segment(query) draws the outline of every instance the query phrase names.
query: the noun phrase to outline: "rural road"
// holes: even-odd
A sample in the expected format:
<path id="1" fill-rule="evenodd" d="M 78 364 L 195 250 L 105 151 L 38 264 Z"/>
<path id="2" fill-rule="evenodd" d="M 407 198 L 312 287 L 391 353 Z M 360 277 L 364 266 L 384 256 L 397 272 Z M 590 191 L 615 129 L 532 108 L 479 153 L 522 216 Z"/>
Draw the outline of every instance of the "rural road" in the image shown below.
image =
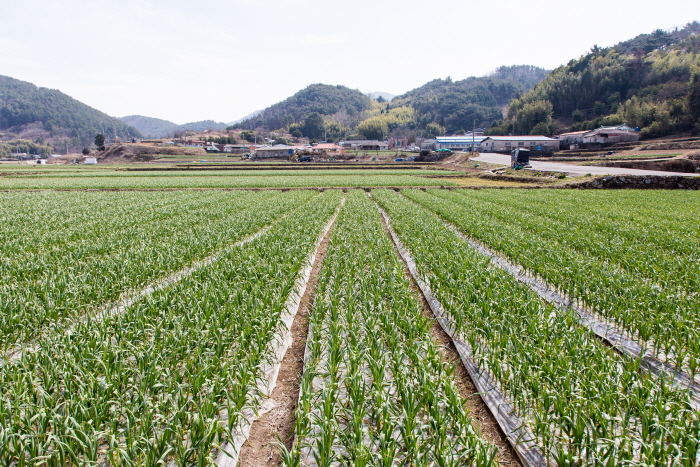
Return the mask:
<path id="1" fill-rule="evenodd" d="M 574 175 L 584 175 L 588 174 L 597 175 L 654 175 L 677 176 L 700 176 L 698 173 L 685 173 L 647 170 L 610 167 L 586 166 L 579 166 L 562 163 L 539 161 L 531 161 L 532 170 L 538 171 L 561 172 L 568 173 Z M 510 155 L 494 153 L 484 153 L 477 157 L 472 157 L 471 160 L 506 165 L 510 165 Z"/>

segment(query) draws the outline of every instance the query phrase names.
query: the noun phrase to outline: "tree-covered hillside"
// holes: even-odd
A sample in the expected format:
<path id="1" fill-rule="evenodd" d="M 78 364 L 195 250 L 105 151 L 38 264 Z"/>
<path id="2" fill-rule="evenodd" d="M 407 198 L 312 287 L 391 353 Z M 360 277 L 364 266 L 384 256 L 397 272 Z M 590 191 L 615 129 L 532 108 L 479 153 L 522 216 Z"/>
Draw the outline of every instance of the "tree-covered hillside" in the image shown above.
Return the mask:
<path id="1" fill-rule="evenodd" d="M 502 110 L 513 97 L 530 89 L 547 76 L 548 71 L 534 66 L 502 66 L 487 77 L 471 77 L 458 81 L 453 81 L 449 78 L 445 79 L 437 79 L 393 99 L 390 108 L 405 106 L 412 107 L 416 112 L 416 123 L 419 128 L 425 128 L 429 125 L 438 125 L 444 128 L 447 133 L 471 129 L 475 122 L 477 126 L 488 126 L 495 120 L 502 119 Z"/>
<path id="2" fill-rule="evenodd" d="M 318 139 L 337 140 L 341 138 L 354 138 L 381 139 L 391 136 L 410 139 L 416 136 L 432 136 L 471 128 L 475 121 L 478 126 L 488 126 L 495 120 L 502 119 L 502 111 L 513 97 L 528 90 L 547 75 L 547 70 L 530 66 L 499 67 L 491 76 L 478 78 L 474 77 L 455 82 L 448 78 L 434 80 L 388 102 L 383 98 L 374 100 L 359 92 L 346 87 L 317 84 L 310 86 L 284 101 L 270 107 L 258 115 L 238 123 L 233 127 L 248 130 L 262 129 L 270 131 L 282 129 L 294 135 Z"/>
<path id="3" fill-rule="evenodd" d="M 700 92 L 700 25 L 697 21 L 672 31 L 658 30 L 606 48 L 594 46 L 589 53 L 558 68 L 529 92 L 511 102 L 507 119 L 494 126 L 492 133 L 507 133 L 515 126 L 515 133 L 547 134 L 569 130 L 573 131 L 591 129 L 599 126 L 625 123 L 634 127 L 642 127 L 642 137 L 654 137 L 690 130 L 699 123 Z"/>
<path id="4" fill-rule="evenodd" d="M 202 121 L 192 122 L 177 126 L 179 131 L 186 131 L 202 132 L 208 130 L 212 130 L 217 131 L 224 130 L 227 126 L 227 124 L 221 122 L 217 122 L 213 120 L 204 120 Z"/>
<path id="5" fill-rule="evenodd" d="M 178 125 L 172 122 L 166 120 L 155 118 L 138 115 L 130 115 L 132 116 L 120 117 L 121 120 L 137 129 L 145 138 L 160 138 L 172 133 L 178 128 Z"/>
<path id="6" fill-rule="evenodd" d="M 369 97 L 356 90 L 339 85 L 313 84 L 281 102 L 269 107 L 256 116 L 238 123 L 234 127 L 242 129 L 251 130 L 258 128 L 264 128 L 269 130 L 286 129 L 292 124 L 301 123 L 312 114 L 318 114 L 322 116 L 338 115 L 340 119 L 344 119 L 349 123 L 357 118 L 361 112 L 370 108 L 372 101 Z"/>
<path id="7" fill-rule="evenodd" d="M 0 129 L 12 134 L 21 134 L 26 127 L 39 127 L 43 132 L 43 138 L 63 148 L 65 142 L 73 149 L 89 145 L 93 142 L 97 133 L 103 133 L 110 138 L 118 137 L 128 139 L 142 136 L 136 129 L 121 121 L 76 100 L 57 90 L 37 87 L 33 84 L 4 76 L 0 76 Z"/>
<path id="8" fill-rule="evenodd" d="M 155 138 L 172 137 L 179 133 L 184 131 L 201 132 L 208 130 L 219 131 L 225 129 L 227 125 L 224 123 L 208 120 L 188 123 L 181 125 L 165 120 L 137 115 L 120 117 L 121 120 L 137 129 L 144 137 L 151 138 Z"/>

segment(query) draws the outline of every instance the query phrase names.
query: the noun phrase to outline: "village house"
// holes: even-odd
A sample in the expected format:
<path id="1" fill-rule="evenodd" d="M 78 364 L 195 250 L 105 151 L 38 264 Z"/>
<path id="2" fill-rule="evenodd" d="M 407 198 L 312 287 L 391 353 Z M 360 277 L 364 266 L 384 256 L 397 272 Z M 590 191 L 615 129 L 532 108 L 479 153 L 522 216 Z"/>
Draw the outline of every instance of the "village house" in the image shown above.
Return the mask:
<path id="1" fill-rule="evenodd" d="M 352 140 L 348 141 L 340 142 L 340 146 L 346 149 L 379 151 L 377 150 L 388 150 L 388 143 L 382 141 L 374 140 Z"/>
<path id="2" fill-rule="evenodd" d="M 635 142 L 639 141 L 640 136 L 639 132 L 625 124 L 617 126 L 602 126 L 594 130 L 571 132 L 559 135 L 560 144 L 562 148 L 568 149 L 589 148 L 603 147 L 622 142 Z"/>
<path id="3" fill-rule="evenodd" d="M 470 135 L 466 136 L 439 136 L 434 139 L 432 150 L 445 149 L 449 149 L 453 151 L 477 151 L 481 143 L 486 137 L 480 135 L 474 134 L 474 136 Z"/>
<path id="4" fill-rule="evenodd" d="M 557 135 L 560 142 L 560 149 L 569 149 L 573 150 L 578 149 L 583 142 L 583 135 L 588 133 L 588 129 L 583 131 L 570 132 Z"/>
<path id="5" fill-rule="evenodd" d="M 550 154 L 559 150 L 559 141 L 555 139 L 540 135 L 533 136 L 531 135 L 523 135 L 521 136 L 490 136 L 485 138 L 481 143 L 479 147 L 479 152 L 490 152 L 505 153 L 509 154 L 513 149 L 529 149 L 532 154 Z"/>
<path id="6" fill-rule="evenodd" d="M 207 142 L 204 147 L 207 152 L 217 152 L 237 154 L 242 154 L 248 152 L 248 146 L 240 144 L 218 144 L 210 142 Z"/>
<path id="7" fill-rule="evenodd" d="M 295 149 L 289 146 L 280 144 L 280 145 L 261 147 L 256 148 L 252 156 L 252 159 L 281 158 L 287 158 L 295 153 Z"/>
<path id="8" fill-rule="evenodd" d="M 639 141 L 640 135 L 638 131 L 624 124 L 623 125 L 602 127 L 585 133 L 582 138 L 582 143 L 591 146 L 602 146 L 609 145 L 620 142 L 635 142 Z"/>
<path id="9" fill-rule="evenodd" d="M 320 143 L 313 147 L 308 150 L 313 154 L 317 154 L 318 155 L 325 154 L 329 156 L 337 156 L 346 154 L 344 148 L 333 143 Z"/>
<path id="10" fill-rule="evenodd" d="M 180 140 L 180 143 L 188 147 L 202 147 L 202 149 L 205 145 L 205 141 L 201 140 L 197 140 L 191 139 L 187 138 L 189 139 L 184 139 Z"/>

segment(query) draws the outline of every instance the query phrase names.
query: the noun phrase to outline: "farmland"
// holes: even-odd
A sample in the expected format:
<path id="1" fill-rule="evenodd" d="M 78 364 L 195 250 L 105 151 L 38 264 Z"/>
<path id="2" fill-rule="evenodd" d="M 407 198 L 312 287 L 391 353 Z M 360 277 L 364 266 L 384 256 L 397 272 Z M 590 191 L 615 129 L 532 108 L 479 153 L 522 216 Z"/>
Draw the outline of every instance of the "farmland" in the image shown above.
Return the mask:
<path id="1" fill-rule="evenodd" d="M 281 465 L 478 465 L 669 465 L 700 465 L 700 412 L 696 389 L 700 380 L 700 197 L 693 191 L 433 190 L 419 171 L 372 174 L 199 174 L 99 171 L 75 177 L 58 171 L 40 175 L 5 176 L 0 194 L 0 308 L 0 465 L 120 465 L 234 465 L 251 424 L 254 432 L 277 405 L 272 389 L 284 360 L 290 325 L 303 297 L 309 302 L 302 365 L 289 432 L 278 432 Z M 412 185 L 425 189 L 333 190 L 334 186 Z M 316 190 L 245 190 L 257 185 Z M 489 401 L 499 400 L 511 409 L 489 412 Z M 638 347 L 637 355 L 624 350 L 617 339 Z M 166 187 L 173 191 L 133 191 L 150 187 Z M 89 188 L 120 188 L 124 191 L 81 191 Z M 594 324 L 603 322 L 610 335 L 601 334 Z M 226 184 L 237 191 L 214 190 Z"/>
<path id="2" fill-rule="evenodd" d="M 95 170 L 83 170 L 76 171 L 52 170 L 43 173 L 9 172 L 0 178 L 0 190 L 43 189 L 81 190 L 90 189 L 172 189 L 195 188 L 293 188 L 376 186 L 446 186 L 457 185 L 452 182 L 428 178 L 424 176 L 442 173 L 450 174 L 446 171 L 426 170 L 378 169 L 374 170 L 321 170 L 307 171 L 277 170 L 223 171 L 151 171 L 139 172 Z"/>

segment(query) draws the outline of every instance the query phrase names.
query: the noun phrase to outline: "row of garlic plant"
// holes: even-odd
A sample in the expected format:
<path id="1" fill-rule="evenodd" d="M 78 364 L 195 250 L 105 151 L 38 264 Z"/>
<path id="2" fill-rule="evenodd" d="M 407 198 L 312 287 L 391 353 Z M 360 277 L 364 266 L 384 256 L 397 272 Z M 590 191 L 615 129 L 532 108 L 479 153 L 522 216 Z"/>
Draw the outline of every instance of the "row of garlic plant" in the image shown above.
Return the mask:
<path id="1" fill-rule="evenodd" d="M 426 186 L 457 185 L 452 182 L 424 177 L 411 174 L 401 175 L 384 175 L 371 170 L 365 170 L 360 174 L 348 175 L 342 170 L 335 170 L 331 174 L 319 175 L 311 170 L 303 174 L 267 175 L 262 171 L 259 175 L 235 176 L 218 174 L 214 175 L 191 174 L 175 176 L 150 176 L 87 177 L 60 176 L 34 178 L 25 176 L 19 177 L 0 177 L 0 190 L 33 190 L 50 189 L 73 190 L 98 189 L 166 189 L 189 188 L 299 188 L 385 186 Z"/>
<path id="2" fill-rule="evenodd" d="M 441 352 L 431 336 L 431 320 L 423 314 L 420 302 L 412 290 L 403 265 L 382 227 L 377 207 L 362 191 L 351 191 L 337 221 L 321 274 L 318 291 L 310 318 L 310 333 L 296 421 L 296 445 L 285 454 L 285 465 L 329 465 L 380 466 L 405 465 L 478 466 L 495 465 L 496 448 L 482 439 L 473 427 L 463 399 L 455 386 L 453 367 L 442 360 Z"/>
<path id="3" fill-rule="evenodd" d="M 407 191 L 405 195 L 436 212 L 468 235 L 488 245 L 597 312 L 626 331 L 644 347 L 694 376 L 700 371 L 700 290 L 697 285 L 700 278 L 700 242 L 691 235 L 682 243 L 676 234 L 660 231 L 650 226 L 636 228 L 637 236 L 634 240 L 634 226 L 626 226 L 632 233 L 622 237 L 609 230 L 602 233 L 595 225 L 605 224 L 607 220 L 588 220 L 583 196 L 578 204 L 571 200 L 566 211 L 553 214 L 554 208 L 536 207 L 520 208 L 521 198 L 528 199 L 534 196 L 519 191 L 506 194 L 489 191 L 482 193 L 446 193 L 435 191 L 427 193 Z M 672 211 L 668 194 L 638 192 L 636 196 L 645 198 L 649 203 L 666 201 L 667 210 Z M 607 205 L 617 204 L 619 210 L 632 209 L 608 192 Z M 700 215 L 697 204 L 676 208 Z M 696 219 L 689 216 L 684 227 L 700 225 Z M 664 216 L 658 212 L 652 219 L 663 221 Z M 664 250 L 664 245 L 674 243 L 673 251 Z M 686 251 L 685 255 L 677 254 L 682 249 Z"/>
<path id="4" fill-rule="evenodd" d="M 665 379 L 656 380 L 642 370 L 640 362 L 623 357 L 599 341 L 570 314 L 557 311 L 542 301 L 533 291 L 490 263 L 488 258 L 476 252 L 435 214 L 395 192 L 375 189 L 373 195 L 391 217 L 394 228 L 415 258 L 419 270 L 450 317 L 459 334 L 474 350 L 478 364 L 489 371 L 497 381 L 502 391 L 509 396 L 547 454 L 559 466 L 588 465 L 670 465 L 693 466 L 700 462 L 700 414 L 690 408 L 687 392 L 678 390 Z M 409 193 L 405 194 L 420 200 L 419 193 Z"/>
<path id="5" fill-rule="evenodd" d="M 625 200 L 624 196 L 608 192 L 592 197 L 566 191 L 562 193 L 519 193 L 519 211 L 507 215 L 509 220 L 543 238 L 557 240 L 566 247 L 614 264 L 635 276 L 647 279 L 671 292 L 698 296 L 700 289 L 700 270 L 698 266 L 700 238 L 699 226 L 700 206 L 696 204 L 700 199 L 695 193 L 646 191 L 634 194 L 652 206 L 663 207 L 663 212 L 659 213 L 657 209 L 640 207 Z M 493 208 L 497 213 L 504 214 L 502 207 L 512 205 L 512 193 L 488 191 L 481 193 L 471 193 L 468 197 Z"/>
<path id="6" fill-rule="evenodd" d="M 29 175 L 16 172 L 14 174 L 6 173 L 6 177 L 17 177 L 25 179 L 40 178 L 63 178 L 67 177 L 88 178 L 111 178 L 120 177 L 124 178 L 145 177 L 157 178 L 162 177 L 205 176 L 236 177 L 253 176 L 257 177 L 266 176 L 295 176 L 304 177 L 308 176 L 341 175 L 421 175 L 451 174 L 443 168 L 409 168 L 405 166 L 398 166 L 382 165 L 365 168 L 355 165 L 356 168 L 334 165 L 330 168 L 325 168 L 302 166 L 293 166 L 276 163 L 268 164 L 264 163 L 245 166 L 234 162 L 233 166 L 214 163 L 208 166 L 197 164 L 196 169 L 160 170 L 156 169 L 150 170 L 129 171 L 108 169 L 87 171 L 83 169 L 78 169 L 63 171 L 55 171 Z M 222 171 L 222 166 L 228 170 Z"/>
<path id="7" fill-rule="evenodd" d="M 3 251 L 0 273 L 4 279 L 0 287 L 0 306 L 5 312 L 0 317 L 0 349 L 6 351 L 34 338 L 45 328 L 62 328 L 64 319 L 79 319 L 94 312 L 104 305 L 167 275 L 267 225 L 313 194 L 309 192 L 290 193 L 258 192 L 181 194 L 174 195 L 175 204 L 168 201 L 168 194 L 132 193 L 128 196 L 117 194 L 120 203 L 108 206 L 100 202 L 100 210 L 91 210 L 93 225 L 83 232 L 77 227 L 66 228 L 61 215 L 56 216 L 57 223 L 47 222 L 47 213 L 62 202 L 79 211 L 80 199 L 68 193 L 54 193 L 55 202 L 35 207 L 42 215 L 36 220 L 29 216 L 15 216 L 16 221 L 3 223 L 2 230 L 12 229 L 25 233 L 16 237 L 17 241 L 41 246 L 21 249 L 8 245 Z M 44 243 L 41 237 L 43 232 L 63 229 L 66 238 Z M 112 198 L 112 193 L 103 193 L 102 198 Z"/>
<path id="8" fill-rule="evenodd" d="M 227 250 L 215 261 L 201 268 L 176 284 L 156 292 L 119 314 L 78 324 L 70 333 L 50 335 L 41 347 L 0 368 L 0 465 L 111 465 L 127 466 L 184 465 L 212 465 L 217 449 L 240 422 L 242 409 L 257 404 L 262 365 L 270 359 L 269 342 L 282 324 L 279 317 L 299 273 L 323 227 L 339 203 L 341 194 L 329 192 L 311 197 L 302 193 L 290 194 L 300 205 L 254 241 Z"/>
<path id="9" fill-rule="evenodd" d="M 0 204 L 3 208 L 0 214 L 0 228 L 4 239 L 12 243 L 12 251 L 39 251 L 55 244 L 67 245 L 85 238 L 96 238 L 110 232 L 113 225 L 130 225 L 136 222 L 138 218 L 134 216 L 134 204 L 138 203 L 138 214 L 145 216 L 157 211 L 166 216 L 173 208 L 197 200 L 203 203 L 217 194 L 215 193 L 192 192 L 184 191 L 135 193 L 126 191 L 122 192 L 85 192 L 75 193 L 42 191 L 25 193 L 13 192 L 5 192 L 0 195 Z"/>

